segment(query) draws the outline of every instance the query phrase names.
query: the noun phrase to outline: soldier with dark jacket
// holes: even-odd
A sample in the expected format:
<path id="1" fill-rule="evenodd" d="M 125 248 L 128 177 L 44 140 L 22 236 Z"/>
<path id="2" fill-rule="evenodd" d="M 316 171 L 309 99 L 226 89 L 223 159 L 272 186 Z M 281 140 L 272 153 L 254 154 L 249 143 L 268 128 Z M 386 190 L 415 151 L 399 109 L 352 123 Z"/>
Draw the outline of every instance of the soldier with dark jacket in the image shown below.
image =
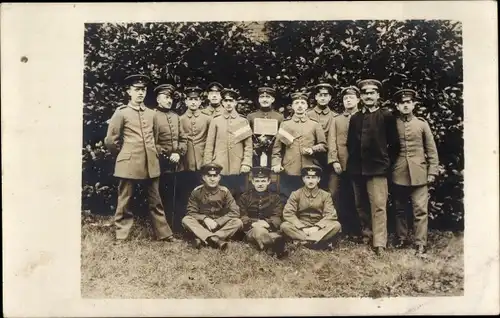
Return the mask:
<path id="1" fill-rule="evenodd" d="M 377 255 L 383 254 L 387 245 L 387 215 L 386 210 L 388 195 L 388 178 L 399 148 L 399 140 L 395 117 L 389 109 L 381 108 L 379 102 L 381 83 L 375 79 L 358 80 L 358 86 L 360 90 L 364 108 L 352 116 L 349 125 L 347 143 L 348 155 L 347 170 L 353 181 L 356 207 L 361 222 L 363 234 L 366 242 L 373 236 L 373 246 Z"/>
<path id="2" fill-rule="evenodd" d="M 243 222 L 243 230 L 248 241 L 253 244 L 260 250 L 266 250 L 271 253 L 275 253 L 278 258 L 285 256 L 285 243 L 282 236 L 278 233 L 281 223 L 281 218 L 283 207 L 279 194 L 269 190 L 269 186 L 271 181 L 271 170 L 266 167 L 254 167 L 252 170 L 252 176 L 251 180 L 253 188 L 243 193 L 238 200 L 238 206 L 240 207 L 241 219 Z"/>
<path id="3" fill-rule="evenodd" d="M 227 244 L 226 240 L 233 236 L 243 225 L 240 216 L 240 210 L 229 190 L 225 187 L 218 184 L 221 178 L 220 173 L 222 169 L 220 165 L 213 163 L 205 165 L 201 169 L 203 184 L 195 188 L 191 194 L 188 202 L 186 216 L 182 219 L 182 223 L 185 229 L 194 234 L 195 238 L 193 244 L 195 248 L 199 248 L 203 245 L 207 245 L 223 250 L 227 248 Z"/>
<path id="4" fill-rule="evenodd" d="M 393 97 L 400 115 L 397 120 L 397 127 L 400 138 L 400 151 L 392 170 L 393 193 L 396 212 L 396 231 L 398 239 L 396 247 L 401 248 L 407 245 L 408 232 L 406 208 L 409 198 L 413 209 L 414 241 L 417 254 L 422 254 L 426 252 L 428 225 L 428 184 L 434 182 L 435 178 L 438 173 L 438 154 L 434 138 L 428 123 L 424 118 L 413 116 L 413 110 L 416 105 L 417 92 L 410 89 L 403 89 L 396 92 Z"/>
<path id="5" fill-rule="evenodd" d="M 149 209 L 156 236 L 159 240 L 172 240 L 172 231 L 166 219 L 159 191 L 159 180 L 160 172 L 159 155 L 157 147 L 157 139 L 158 126 L 156 112 L 146 107 L 143 102 L 146 95 L 147 85 L 149 78 L 143 75 L 131 75 L 125 79 L 128 88 L 127 93 L 130 97 L 129 104 L 118 107 L 110 120 L 105 140 L 105 144 L 112 154 L 117 155 L 114 176 L 120 178 L 118 189 L 118 201 L 115 215 L 116 239 L 121 240 L 127 239 L 134 223 L 133 214 L 130 209 L 130 205 L 133 195 L 135 183 L 142 182 L 146 186 Z"/>

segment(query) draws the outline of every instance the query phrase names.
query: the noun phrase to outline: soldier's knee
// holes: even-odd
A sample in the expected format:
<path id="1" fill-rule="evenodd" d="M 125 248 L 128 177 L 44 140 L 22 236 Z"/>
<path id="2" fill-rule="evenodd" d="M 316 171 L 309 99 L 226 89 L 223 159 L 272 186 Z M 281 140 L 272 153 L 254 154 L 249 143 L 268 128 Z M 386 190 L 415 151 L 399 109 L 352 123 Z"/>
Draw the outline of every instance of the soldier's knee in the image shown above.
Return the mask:
<path id="1" fill-rule="evenodd" d="M 186 226 L 188 224 L 192 223 L 192 222 L 197 220 L 195 219 L 191 216 L 187 216 L 183 217 L 181 222 L 183 226 Z"/>
<path id="2" fill-rule="evenodd" d="M 290 229 L 294 226 L 289 222 L 285 221 L 286 222 L 281 223 L 280 228 L 281 231 L 285 231 Z"/>
<path id="3" fill-rule="evenodd" d="M 238 219 L 234 218 L 236 219 L 231 219 L 231 221 L 230 221 L 232 225 L 240 229 L 243 228 L 243 221 L 242 223 L 241 219 Z"/>
<path id="4" fill-rule="evenodd" d="M 335 221 L 333 225 L 333 229 L 336 233 L 341 232 L 342 232 L 342 226 L 340 222 L 336 221 Z"/>

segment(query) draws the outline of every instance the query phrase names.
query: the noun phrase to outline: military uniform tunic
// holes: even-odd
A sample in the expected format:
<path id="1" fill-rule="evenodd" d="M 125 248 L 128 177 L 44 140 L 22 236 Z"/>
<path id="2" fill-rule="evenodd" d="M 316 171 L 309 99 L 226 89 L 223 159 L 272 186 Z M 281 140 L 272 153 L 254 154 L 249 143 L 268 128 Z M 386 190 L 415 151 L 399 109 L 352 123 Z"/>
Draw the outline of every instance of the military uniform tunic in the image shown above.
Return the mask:
<path id="1" fill-rule="evenodd" d="M 208 132 L 208 129 L 212 118 L 208 115 L 204 114 L 199 110 L 193 112 L 188 109 L 180 118 L 180 133 L 181 137 L 184 141 L 180 148 L 180 150 L 183 155 L 179 171 L 196 171 L 200 169 L 203 164 L 203 159 Z"/>
<path id="2" fill-rule="evenodd" d="M 156 113 L 158 125 L 158 143 L 157 147 L 160 154 L 163 153 L 165 157 L 169 157 L 173 153 L 178 153 L 180 156 L 181 154 L 179 149 L 181 140 L 180 137 L 180 121 L 179 117 L 175 112 L 171 111 L 163 111 L 157 109 Z M 160 161 L 163 162 L 162 170 L 171 172 L 175 169 L 174 165 L 167 160 L 164 159 Z"/>
<path id="3" fill-rule="evenodd" d="M 202 113 L 209 116 L 214 117 L 216 117 L 223 114 L 224 112 L 224 108 L 221 106 L 219 106 L 215 108 L 212 106 L 210 105 L 205 108 L 201 110 Z"/>
<path id="4" fill-rule="evenodd" d="M 312 119 L 320 123 L 326 136 L 328 135 L 329 129 L 334 118 L 338 116 L 338 113 L 337 113 L 333 111 L 328 107 L 322 109 L 318 106 L 315 107 L 307 110 L 307 116 Z"/>

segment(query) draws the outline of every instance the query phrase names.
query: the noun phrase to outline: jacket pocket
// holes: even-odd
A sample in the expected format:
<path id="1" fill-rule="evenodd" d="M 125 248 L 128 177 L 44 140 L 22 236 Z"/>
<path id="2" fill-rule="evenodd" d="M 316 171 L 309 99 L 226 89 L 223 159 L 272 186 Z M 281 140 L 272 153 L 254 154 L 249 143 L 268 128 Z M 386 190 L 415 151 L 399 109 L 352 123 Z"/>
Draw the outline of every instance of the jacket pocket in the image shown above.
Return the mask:
<path id="1" fill-rule="evenodd" d="M 117 158 L 117 162 L 128 160 L 130 160 L 131 156 L 131 153 L 129 152 L 124 152 L 126 153 L 120 152 Z"/>

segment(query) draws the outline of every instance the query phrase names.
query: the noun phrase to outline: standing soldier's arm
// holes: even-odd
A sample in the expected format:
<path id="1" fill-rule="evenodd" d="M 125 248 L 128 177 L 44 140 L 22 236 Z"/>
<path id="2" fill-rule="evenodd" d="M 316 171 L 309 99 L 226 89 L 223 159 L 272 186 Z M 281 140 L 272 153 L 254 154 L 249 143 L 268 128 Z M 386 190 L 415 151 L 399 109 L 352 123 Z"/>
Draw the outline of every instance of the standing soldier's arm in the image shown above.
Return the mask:
<path id="1" fill-rule="evenodd" d="M 248 216 L 248 211 L 249 199 L 247 194 L 243 193 L 239 198 L 237 204 L 240 210 L 241 219 L 243 223 L 243 228 L 246 232 L 250 227 L 251 223 L 255 221 Z"/>
<path id="2" fill-rule="evenodd" d="M 209 126 L 207 137 L 204 154 L 204 164 L 207 164 L 212 162 L 213 158 L 215 142 L 217 133 L 217 129 L 216 124 L 213 120 Z"/>
<path id="3" fill-rule="evenodd" d="M 214 220 L 219 226 L 221 226 L 228 222 L 229 220 L 240 217 L 240 211 L 238 205 L 237 205 L 235 200 L 229 191 L 230 190 L 226 190 L 224 196 L 223 201 L 224 199 L 224 203 L 223 210 L 224 208 L 227 212 L 226 214 Z"/>
<path id="4" fill-rule="evenodd" d="M 388 154 L 391 161 L 391 165 L 395 163 L 400 150 L 399 135 L 397 128 L 397 124 L 396 117 L 389 111 L 385 115 L 386 133 L 388 144 Z"/>
<path id="5" fill-rule="evenodd" d="M 253 142 L 252 135 L 244 140 L 243 141 L 244 151 L 243 156 L 242 165 L 245 165 L 249 167 L 252 167 L 253 144 Z"/>
<path id="6" fill-rule="evenodd" d="M 436 176 L 438 173 L 438 169 L 439 161 L 437 149 L 433 135 L 431 131 L 430 127 L 427 122 L 424 122 L 424 143 L 425 153 L 427 157 L 428 167 L 428 175 L 432 175 Z"/>
<path id="7" fill-rule="evenodd" d="M 164 124 L 159 116 L 163 116 L 163 114 L 157 111 L 155 112 L 154 121 L 154 126 L 156 126 L 157 127 L 153 129 L 158 133 L 156 133 L 157 137 L 157 142 L 156 142 L 158 153 L 161 154 L 165 152 L 167 148 L 169 137 L 169 132 L 167 129 L 167 125 Z"/>
<path id="8" fill-rule="evenodd" d="M 286 221 L 291 223 L 299 229 L 306 228 L 307 226 L 298 219 L 296 215 L 299 205 L 298 198 L 298 194 L 295 190 L 291 195 L 287 201 L 283 210 L 283 219 Z"/>
<path id="9" fill-rule="evenodd" d="M 265 220 L 270 226 L 272 230 L 277 230 L 279 229 L 282 222 L 283 204 L 282 205 L 281 199 L 278 194 L 273 194 L 270 199 L 271 200 L 271 204 L 272 212 L 271 216 L 265 219 Z"/>
<path id="10" fill-rule="evenodd" d="M 179 137 L 178 152 L 180 156 L 185 156 L 187 151 L 187 131 L 185 131 L 184 126 L 182 123 L 181 119 L 179 117 Z"/>
<path id="11" fill-rule="evenodd" d="M 336 123 L 336 119 L 334 117 L 331 121 L 327 138 L 328 158 L 328 163 L 331 164 L 337 162 L 339 162 L 337 147 Z"/>
<path id="12" fill-rule="evenodd" d="M 325 196 L 323 208 L 323 218 L 314 225 L 317 226 L 322 229 L 323 228 L 327 226 L 333 221 L 337 221 L 337 213 L 334 207 L 332 199 L 330 194 L 325 195 Z"/>
<path id="13" fill-rule="evenodd" d="M 104 141 L 106 146 L 113 155 L 117 155 L 120 151 L 122 146 L 122 133 L 124 122 L 122 113 L 117 109 L 111 118 L 108 126 L 107 133 Z"/>
<path id="14" fill-rule="evenodd" d="M 190 195 L 187 206 L 186 215 L 192 216 L 194 218 L 198 221 L 201 222 L 207 217 L 205 214 L 200 213 L 200 209 L 199 208 L 201 203 L 198 198 L 198 192 L 194 191 Z"/>
<path id="15" fill-rule="evenodd" d="M 314 153 L 325 152 L 327 151 L 326 143 L 326 137 L 323 129 L 319 123 L 316 123 L 315 128 L 315 133 L 316 143 L 312 148 L 312 149 Z"/>
<path id="16" fill-rule="evenodd" d="M 280 138 L 275 138 L 272 150 L 272 154 L 271 165 L 272 167 L 276 166 L 281 165 L 281 158 L 282 142 L 278 139 Z"/>

